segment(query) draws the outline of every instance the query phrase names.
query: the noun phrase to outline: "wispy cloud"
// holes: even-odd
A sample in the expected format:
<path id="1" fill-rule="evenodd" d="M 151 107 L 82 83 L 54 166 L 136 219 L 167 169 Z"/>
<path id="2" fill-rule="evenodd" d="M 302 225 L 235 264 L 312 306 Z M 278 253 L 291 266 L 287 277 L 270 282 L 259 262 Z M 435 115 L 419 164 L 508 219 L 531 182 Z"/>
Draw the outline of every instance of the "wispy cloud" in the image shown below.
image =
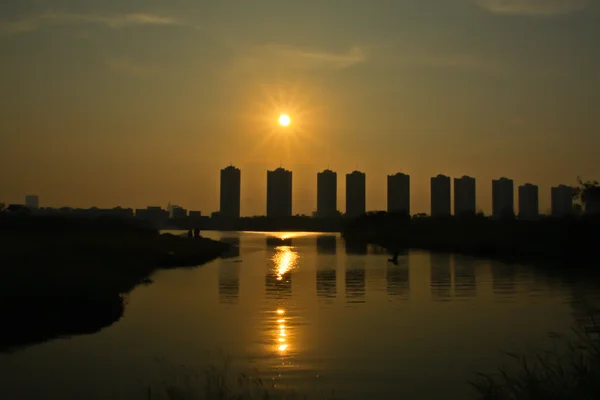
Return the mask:
<path id="1" fill-rule="evenodd" d="M 121 57 L 123 58 L 111 58 L 107 59 L 106 63 L 109 69 L 115 72 L 132 76 L 138 77 L 142 77 L 150 75 L 158 71 L 157 67 L 150 65 L 142 64 L 133 60 L 129 58 Z"/>
<path id="2" fill-rule="evenodd" d="M 149 13 L 133 13 L 106 15 L 98 14 L 58 13 L 49 13 L 14 21 L 0 21 L 0 33 L 5 34 L 15 34 L 40 29 L 43 25 L 54 24 L 64 25 L 67 24 L 98 24 L 115 29 L 129 27 L 149 25 L 185 25 L 180 19 L 167 16 Z"/>
<path id="3" fill-rule="evenodd" d="M 589 0 L 476 0 L 477 4 L 486 9 L 492 12 L 500 14 L 526 15 L 537 16 L 548 16 L 560 14 L 565 14 L 583 9 L 589 4 Z"/>
<path id="4" fill-rule="evenodd" d="M 238 61 L 238 67 L 244 68 L 259 67 L 263 65 L 269 65 L 278 64 L 293 69 L 305 69 L 309 70 L 324 69 L 333 69 L 335 70 L 347 68 L 366 61 L 366 56 L 362 48 L 354 46 L 345 52 L 327 52 L 322 50 L 302 48 L 288 45 L 278 45 L 270 44 L 250 48 Z"/>

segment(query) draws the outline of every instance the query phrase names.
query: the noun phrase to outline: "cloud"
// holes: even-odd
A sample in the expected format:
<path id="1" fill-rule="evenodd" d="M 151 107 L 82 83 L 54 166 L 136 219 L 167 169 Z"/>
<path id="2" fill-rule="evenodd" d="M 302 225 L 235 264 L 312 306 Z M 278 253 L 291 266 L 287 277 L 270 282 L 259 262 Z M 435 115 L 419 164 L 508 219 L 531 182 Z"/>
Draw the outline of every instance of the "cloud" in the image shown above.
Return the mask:
<path id="1" fill-rule="evenodd" d="M 257 67 L 264 65 L 282 64 L 289 68 L 314 70 L 319 69 L 331 69 L 335 70 L 347 68 L 366 61 L 366 57 L 363 51 L 360 47 L 356 46 L 351 47 L 347 52 L 327 52 L 320 50 L 303 48 L 287 45 L 278 45 L 271 44 L 253 47 L 243 56 L 238 61 L 238 67 L 246 68 Z"/>
<path id="2" fill-rule="evenodd" d="M 157 67 L 149 65 L 145 65 L 137 62 L 128 58 L 110 58 L 106 61 L 108 68 L 116 72 L 132 76 L 139 77 L 148 76 L 158 71 Z"/>
<path id="3" fill-rule="evenodd" d="M 132 13 L 108 15 L 98 14 L 56 13 L 48 13 L 20 20 L 12 21 L 0 21 L 0 33 L 7 35 L 37 30 L 46 24 L 56 24 L 60 25 L 71 24 L 98 24 L 115 29 L 129 27 L 149 25 L 165 26 L 170 25 L 184 25 L 184 23 L 176 18 L 150 13 Z"/>
<path id="4" fill-rule="evenodd" d="M 585 8 L 589 4 L 589 0 L 476 0 L 477 4 L 491 12 L 501 14 L 525 15 L 536 16 L 548 16 L 568 13 L 578 11 Z"/>

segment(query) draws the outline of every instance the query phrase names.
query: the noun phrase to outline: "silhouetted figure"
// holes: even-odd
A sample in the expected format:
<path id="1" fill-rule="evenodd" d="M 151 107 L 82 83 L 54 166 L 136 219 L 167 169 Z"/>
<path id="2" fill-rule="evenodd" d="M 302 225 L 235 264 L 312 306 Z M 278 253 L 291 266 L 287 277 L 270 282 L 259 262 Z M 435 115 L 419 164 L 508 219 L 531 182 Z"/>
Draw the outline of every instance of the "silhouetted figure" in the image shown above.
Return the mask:
<path id="1" fill-rule="evenodd" d="M 197 238 L 195 239 L 201 238 L 200 232 L 200 228 L 196 227 L 194 230 L 194 238 Z"/>
<path id="2" fill-rule="evenodd" d="M 395 253 L 394 251 L 394 255 L 393 258 L 389 259 L 388 258 L 388 262 L 391 262 L 397 265 L 398 263 L 399 252 L 397 250 Z"/>
<path id="3" fill-rule="evenodd" d="M 189 229 L 188 232 L 187 236 L 189 237 L 187 238 L 192 238 L 193 236 L 193 234 L 192 229 Z"/>

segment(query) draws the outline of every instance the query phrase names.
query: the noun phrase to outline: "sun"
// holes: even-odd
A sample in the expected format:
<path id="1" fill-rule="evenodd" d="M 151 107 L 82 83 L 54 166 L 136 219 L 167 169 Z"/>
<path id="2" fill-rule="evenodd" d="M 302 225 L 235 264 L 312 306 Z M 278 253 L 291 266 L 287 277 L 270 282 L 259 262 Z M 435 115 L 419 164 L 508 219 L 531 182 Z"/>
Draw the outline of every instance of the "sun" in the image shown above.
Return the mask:
<path id="1" fill-rule="evenodd" d="M 290 117 L 286 114 L 281 114 L 279 117 L 278 121 L 281 126 L 287 126 L 289 125 L 291 121 Z"/>

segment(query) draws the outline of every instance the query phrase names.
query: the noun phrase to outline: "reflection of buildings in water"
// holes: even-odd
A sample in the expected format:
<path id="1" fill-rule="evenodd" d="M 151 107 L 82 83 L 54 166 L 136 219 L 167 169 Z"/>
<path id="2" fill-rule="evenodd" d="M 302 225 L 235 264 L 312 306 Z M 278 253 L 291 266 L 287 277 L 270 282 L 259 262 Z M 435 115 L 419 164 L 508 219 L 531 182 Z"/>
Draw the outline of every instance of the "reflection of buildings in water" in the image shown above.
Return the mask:
<path id="1" fill-rule="evenodd" d="M 516 265 L 500 263 L 501 262 L 493 262 L 491 266 L 492 282 L 493 293 L 496 295 L 505 296 L 514 296 L 516 289 L 517 267 Z"/>
<path id="2" fill-rule="evenodd" d="M 356 242 L 355 242 L 344 240 L 344 245 L 346 254 L 365 255 L 368 253 L 368 245 L 365 243 L 360 241 Z"/>
<path id="3" fill-rule="evenodd" d="M 271 298 L 290 297 L 292 289 L 292 276 L 291 271 L 297 266 L 298 254 L 289 246 L 279 246 L 275 248 L 276 252 L 271 259 L 273 265 L 266 277 L 266 285 L 267 297 Z"/>
<path id="4" fill-rule="evenodd" d="M 337 244 L 337 236 L 329 236 L 321 235 L 316 237 L 317 251 L 318 254 L 336 254 Z"/>
<path id="5" fill-rule="evenodd" d="M 345 285 L 346 303 L 365 303 L 365 274 L 364 261 L 352 263 L 346 270 L 345 275 Z"/>
<path id="6" fill-rule="evenodd" d="M 331 299 L 335 298 L 337 293 L 336 284 L 336 269 L 317 269 L 316 274 L 316 285 L 317 297 L 325 299 Z"/>
<path id="7" fill-rule="evenodd" d="M 441 254 L 431 253 L 430 256 L 431 280 L 431 293 L 435 300 L 446 300 L 451 298 L 451 266 L 450 268 L 451 255 L 447 254 Z"/>
<path id="8" fill-rule="evenodd" d="M 476 261 L 474 258 L 454 256 L 454 292 L 456 297 L 472 297 L 476 295 Z"/>
<path id="9" fill-rule="evenodd" d="M 226 253 L 221 256 L 224 258 L 235 258 L 240 256 L 240 238 L 238 237 L 223 237 L 219 240 L 230 245 L 230 247 Z"/>
<path id="10" fill-rule="evenodd" d="M 388 296 L 392 297 L 407 298 L 409 297 L 410 286 L 409 281 L 409 267 L 407 262 L 403 262 L 402 258 L 399 258 L 398 264 L 388 263 L 386 274 L 387 292 Z"/>
<path id="11" fill-rule="evenodd" d="M 219 269 L 219 295 L 220 303 L 237 303 L 239 295 L 239 280 L 240 270 L 238 264 L 224 262 Z"/>
<path id="12" fill-rule="evenodd" d="M 266 241 L 267 248 L 276 248 L 282 246 L 292 246 L 292 238 L 288 238 L 284 239 L 276 237 L 268 237 L 267 236 Z"/>

